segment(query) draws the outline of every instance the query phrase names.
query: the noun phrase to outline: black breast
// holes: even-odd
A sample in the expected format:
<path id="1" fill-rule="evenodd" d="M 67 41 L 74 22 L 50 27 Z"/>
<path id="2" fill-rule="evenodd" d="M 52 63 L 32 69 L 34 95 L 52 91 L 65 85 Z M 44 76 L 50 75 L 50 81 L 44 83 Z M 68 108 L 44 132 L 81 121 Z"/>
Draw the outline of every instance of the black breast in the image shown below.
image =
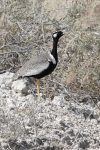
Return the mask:
<path id="1" fill-rule="evenodd" d="M 49 67 L 45 70 L 44 70 L 39 74 L 31 76 L 32 77 L 39 79 L 44 77 L 45 76 L 46 76 L 52 73 L 55 68 L 57 65 L 58 64 L 53 64 L 51 61 Z"/>

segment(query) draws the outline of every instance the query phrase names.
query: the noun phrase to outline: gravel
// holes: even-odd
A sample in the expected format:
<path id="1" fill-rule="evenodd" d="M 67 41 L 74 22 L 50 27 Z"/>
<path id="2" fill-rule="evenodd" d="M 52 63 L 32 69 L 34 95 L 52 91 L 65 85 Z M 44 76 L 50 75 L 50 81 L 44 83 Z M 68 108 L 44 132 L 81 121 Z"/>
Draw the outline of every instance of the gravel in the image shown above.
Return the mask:
<path id="1" fill-rule="evenodd" d="M 65 149 L 73 150 L 90 149 L 88 150 L 96 149 L 100 149 L 100 117 L 96 112 L 100 109 L 97 107 L 100 102 L 98 102 L 95 106 L 91 104 L 94 102 L 89 99 L 85 102 L 79 102 L 76 98 L 75 101 L 72 98 L 70 101 L 65 98 L 68 95 L 64 93 L 58 94 L 58 96 L 55 96 L 52 101 L 49 97 L 45 99 L 42 96 L 40 101 L 36 93 L 36 95 L 29 93 L 26 95 L 20 95 L 17 90 L 17 93 L 7 85 L 11 85 L 11 76 L 13 77 L 12 72 L 8 79 L 8 73 L 0 75 L 0 78 L 4 81 L 0 81 L 0 123 L 1 121 L 0 128 L 0 135 L 1 133 L 0 142 L 0 150 L 29 150 L 27 149 L 36 150 L 67 150 Z M 78 97 L 79 99 L 79 94 Z"/>

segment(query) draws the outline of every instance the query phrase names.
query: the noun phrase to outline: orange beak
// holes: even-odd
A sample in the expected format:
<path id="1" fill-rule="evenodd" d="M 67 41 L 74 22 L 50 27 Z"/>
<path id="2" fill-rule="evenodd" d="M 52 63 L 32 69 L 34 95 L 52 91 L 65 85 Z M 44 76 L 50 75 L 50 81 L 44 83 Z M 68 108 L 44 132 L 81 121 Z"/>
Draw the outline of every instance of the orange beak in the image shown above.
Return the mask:
<path id="1" fill-rule="evenodd" d="M 66 33 L 63 33 L 64 36 Z"/>

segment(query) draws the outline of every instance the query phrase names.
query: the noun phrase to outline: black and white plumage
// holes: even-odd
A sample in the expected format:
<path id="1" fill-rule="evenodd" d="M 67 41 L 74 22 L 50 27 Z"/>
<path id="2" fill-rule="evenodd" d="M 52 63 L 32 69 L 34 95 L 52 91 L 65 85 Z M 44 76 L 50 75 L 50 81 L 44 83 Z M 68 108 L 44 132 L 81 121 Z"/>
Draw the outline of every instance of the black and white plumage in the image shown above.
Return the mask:
<path id="1" fill-rule="evenodd" d="M 50 54 L 52 53 L 47 52 L 46 53 L 42 53 L 42 54 L 30 59 L 31 60 L 29 60 L 19 69 L 17 73 L 16 73 L 14 78 L 16 79 L 20 77 L 34 77 L 38 79 L 39 79 L 45 76 L 45 69 L 46 71 L 46 75 L 48 75 L 50 70 L 49 69 L 50 65 L 51 66 L 50 64 L 53 64 L 55 66 L 57 62 L 56 62 L 55 58 Z M 48 73 L 47 71 L 48 68 Z"/>
<path id="2" fill-rule="evenodd" d="M 33 77 L 37 79 L 39 79 L 45 76 L 50 74 L 54 70 L 57 65 L 58 60 L 57 51 L 57 44 L 60 37 L 64 35 L 65 34 L 61 31 L 59 30 L 57 31 L 52 34 L 53 42 L 53 48 L 50 54 L 50 52 L 43 53 L 37 56 L 32 58 L 25 63 L 18 71 L 15 75 L 14 78 L 15 80 L 20 77 Z M 38 89 L 40 88 L 38 87 L 37 87 Z M 38 93 L 39 95 L 39 90 Z M 40 99 L 40 96 L 39 97 Z"/>

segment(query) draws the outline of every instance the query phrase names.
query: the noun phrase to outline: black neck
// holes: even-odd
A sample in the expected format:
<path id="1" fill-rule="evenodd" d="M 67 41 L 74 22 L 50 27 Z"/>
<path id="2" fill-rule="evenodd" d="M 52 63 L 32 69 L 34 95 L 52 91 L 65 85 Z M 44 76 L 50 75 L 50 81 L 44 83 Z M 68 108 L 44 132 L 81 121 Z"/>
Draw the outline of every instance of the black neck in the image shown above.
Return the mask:
<path id="1" fill-rule="evenodd" d="M 57 47 L 58 39 L 53 39 L 53 48 L 51 53 L 54 57 L 56 60 L 57 62 L 58 60 L 57 51 Z"/>

